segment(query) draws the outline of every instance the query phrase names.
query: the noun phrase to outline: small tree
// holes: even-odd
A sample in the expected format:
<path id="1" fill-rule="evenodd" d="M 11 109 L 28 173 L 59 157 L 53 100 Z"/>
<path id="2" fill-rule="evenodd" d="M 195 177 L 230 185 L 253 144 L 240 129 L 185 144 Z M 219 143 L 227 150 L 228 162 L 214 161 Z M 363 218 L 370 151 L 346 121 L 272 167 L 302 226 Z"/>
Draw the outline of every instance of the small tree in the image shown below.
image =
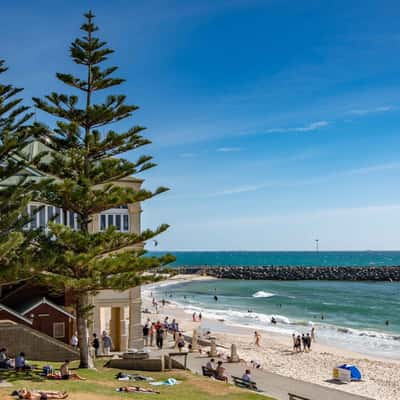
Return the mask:
<path id="1" fill-rule="evenodd" d="M 163 224 L 154 231 L 147 230 L 139 234 L 118 233 L 113 227 L 103 232 L 89 233 L 89 225 L 94 214 L 130 203 L 142 202 L 166 191 L 163 186 L 153 192 L 145 190 L 136 190 L 118 186 L 117 180 L 131 175 L 135 175 L 154 166 L 151 156 L 141 156 L 134 162 L 117 157 L 128 151 L 140 148 L 151 142 L 140 135 L 144 127 L 135 126 L 121 133 L 107 127 L 111 124 L 131 117 L 137 106 L 125 104 L 125 95 L 107 95 L 103 103 L 93 103 L 99 92 L 121 84 L 124 80 L 112 77 L 117 67 L 101 67 L 113 51 L 102 41 L 93 35 L 98 28 L 93 23 L 94 15 L 89 11 L 81 28 L 85 35 L 75 40 L 70 47 L 70 55 L 73 61 L 83 69 L 84 78 L 58 72 L 57 78 L 68 86 L 82 93 L 82 97 L 71 95 L 52 93 L 43 99 L 33 98 L 37 108 L 58 118 L 55 129 L 44 129 L 43 136 L 47 137 L 46 144 L 52 149 L 50 162 L 37 162 L 37 168 L 55 179 L 41 188 L 40 201 L 77 213 L 80 229 L 76 231 L 66 226 L 50 223 L 51 234 L 42 247 L 42 277 L 50 287 L 72 291 L 74 296 L 78 335 L 80 346 L 80 368 L 89 367 L 87 324 L 90 308 L 88 297 L 104 289 L 124 290 L 135 286 L 148 279 L 142 273 L 169 262 L 173 259 L 168 256 L 157 258 L 144 257 L 143 243 L 166 230 L 168 226 Z"/>
<path id="2" fill-rule="evenodd" d="M 29 270 L 24 253 L 29 243 L 27 236 L 23 234 L 23 227 L 29 221 L 25 211 L 27 205 L 32 197 L 32 182 L 27 181 L 22 171 L 26 165 L 26 161 L 22 155 L 22 151 L 27 145 L 31 137 L 32 131 L 26 124 L 33 114 L 28 112 L 29 107 L 21 105 L 22 99 L 16 97 L 22 90 L 11 85 L 0 83 L 0 267 L 0 283 L 6 283 L 26 277 Z M 0 60 L 0 76 L 7 71 L 4 60 Z"/>

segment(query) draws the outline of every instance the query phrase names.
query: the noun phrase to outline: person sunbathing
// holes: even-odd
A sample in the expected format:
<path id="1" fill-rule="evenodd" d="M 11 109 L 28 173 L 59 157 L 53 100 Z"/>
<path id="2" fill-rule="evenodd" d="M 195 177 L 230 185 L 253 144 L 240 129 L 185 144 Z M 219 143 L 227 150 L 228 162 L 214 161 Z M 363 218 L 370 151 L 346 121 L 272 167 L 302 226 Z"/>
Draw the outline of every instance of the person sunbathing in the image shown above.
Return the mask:
<path id="1" fill-rule="evenodd" d="M 61 379 L 64 380 L 70 380 L 68 379 L 75 380 L 87 380 L 84 378 L 79 376 L 78 374 L 70 372 L 69 367 L 70 362 L 71 361 L 67 360 L 61 365 L 60 370 Z"/>
<path id="2" fill-rule="evenodd" d="M 122 392 L 129 392 L 129 393 L 133 392 L 148 393 L 152 393 L 159 394 L 161 393 L 152 389 L 149 389 L 136 386 L 135 387 L 129 386 L 125 386 L 127 387 L 120 387 L 116 389 L 117 391 Z"/>
<path id="3" fill-rule="evenodd" d="M 40 390 L 34 391 L 30 391 L 24 388 L 16 392 L 18 396 L 19 399 L 30 400 L 46 400 L 61 399 L 65 399 L 69 396 L 66 392 L 54 391 L 44 391 Z"/>

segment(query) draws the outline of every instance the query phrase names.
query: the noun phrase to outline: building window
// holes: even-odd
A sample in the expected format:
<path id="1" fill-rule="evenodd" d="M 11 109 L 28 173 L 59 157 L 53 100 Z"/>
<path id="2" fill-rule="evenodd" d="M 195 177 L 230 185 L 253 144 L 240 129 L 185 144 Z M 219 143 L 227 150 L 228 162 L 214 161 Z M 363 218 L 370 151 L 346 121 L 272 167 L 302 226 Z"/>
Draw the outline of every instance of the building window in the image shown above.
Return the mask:
<path id="1" fill-rule="evenodd" d="M 128 215 L 124 215 L 123 218 L 123 230 L 125 231 L 129 231 L 129 217 Z"/>
<path id="2" fill-rule="evenodd" d="M 105 211 L 102 215 L 100 213 L 99 228 L 102 232 L 112 226 L 115 227 L 117 231 L 124 232 L 129 232 L 130 230 L 129 218 L 128 209 L 122 208 L 116 208 Z"/>
<path id="3" fill-rule="evenodd" d="M 100 228 L 103 232 L 106 228 L 106 215 L 101 215 L 101 223 Z"/>
<path id="4" fill-rule="evenodd" d="M 47 224 L 46 217 L 46 208 L 44 207 L 42 207 L 39 212 L 39 227 L 41 228 L 45 228 Z"/>
<path id="5" fill-rule="evenodd" d="M 53 324 L 53 337 L 56 338 L 60 338 L 60 339 L 65 337 L 65 323 L 63 322 L 56 322 L 54 323 Z"/>
<path id="6" fill-rule="evenodd" d="M 30 211 L 29 216 L 31 217 L 30 226 L 31 229 L 36 229 L 37 227 L 37 216 L 36 212 L 37 210 L 37 206 L 31 205 L 30 207 Z"/>

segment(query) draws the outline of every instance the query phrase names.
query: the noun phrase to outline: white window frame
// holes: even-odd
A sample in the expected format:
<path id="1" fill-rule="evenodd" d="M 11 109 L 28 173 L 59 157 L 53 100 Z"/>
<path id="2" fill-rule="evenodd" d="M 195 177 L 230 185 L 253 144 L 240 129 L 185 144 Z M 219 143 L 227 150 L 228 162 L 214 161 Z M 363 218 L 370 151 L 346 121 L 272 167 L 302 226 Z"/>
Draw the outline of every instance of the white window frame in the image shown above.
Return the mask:
<path id="1" fill-rule="evenodd" d="M 99 214 L 98 227 L 99 231 L 103 231 L 107 229 L 110 225 L 109 224 L 109 219 L 111 216 L 112 222 L 112 226 L 116 226 L 116 217 L 118 214 L 121 218 L 121 229 L 116 231 L 126 233 L 131 231 L 131 220 L 129 212 L 129 210 L 124 208 L 113 208 L 108 210 L 107 210 Z M 128 220 L 128 229 L 124 229 L 124 216 L 127 216 Z M 101 220 L 102 216 L 105 216 L 105 229 L 102 229 Z"/>
<path id="2" fill-rule="evenodd" d="M 66 329 L 65 328 L 65 322 L 54 322 L 53 325 L 53 337 L 59 339 L 65 338 Z M 57 331 L 57 329 L 60 329 L 61 327 L 63 334 L 62 336 L 58 335 L 56 335 Z"/>

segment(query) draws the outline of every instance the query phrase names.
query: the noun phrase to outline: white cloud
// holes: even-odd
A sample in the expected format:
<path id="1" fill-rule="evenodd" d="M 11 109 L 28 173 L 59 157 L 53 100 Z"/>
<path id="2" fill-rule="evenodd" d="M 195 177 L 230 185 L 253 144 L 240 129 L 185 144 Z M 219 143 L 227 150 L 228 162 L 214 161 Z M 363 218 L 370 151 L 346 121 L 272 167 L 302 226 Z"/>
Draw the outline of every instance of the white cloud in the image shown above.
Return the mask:
<path id="1" fill-rule="evenodd" d="M 242 150 L 242 148 L 238 147 L 222 147 L 215 150 L 218 152 L 238 152 Z"/>
<path id="2" fill-rule="evenodd" d="M 296 132 L 309 132 L 314 131 L 320 129 L 329 125 L 329 121 L 321 120 L 323 121 L 319 121 L 313 122 L 307 125 L 299 127 L 279 128 L 272 128 L 267 130 L 267 133 L 275 133 Z"/>
<path id="3" fill-rule="evenodd" d="M 373 113 L 382 113 L 391 111 L 395 109 L 396 108 L 390 105 L 388 106 L 382 106 L 369 109 L 354 109 L 349 111 L 348 114 L 356 115 L 358 116 L 362 116 L 367 115 Z"/>

